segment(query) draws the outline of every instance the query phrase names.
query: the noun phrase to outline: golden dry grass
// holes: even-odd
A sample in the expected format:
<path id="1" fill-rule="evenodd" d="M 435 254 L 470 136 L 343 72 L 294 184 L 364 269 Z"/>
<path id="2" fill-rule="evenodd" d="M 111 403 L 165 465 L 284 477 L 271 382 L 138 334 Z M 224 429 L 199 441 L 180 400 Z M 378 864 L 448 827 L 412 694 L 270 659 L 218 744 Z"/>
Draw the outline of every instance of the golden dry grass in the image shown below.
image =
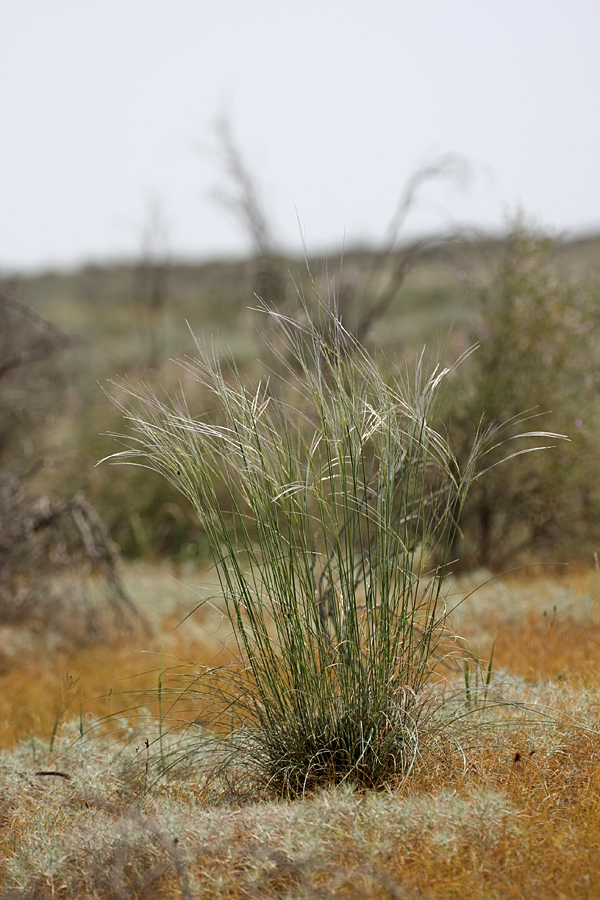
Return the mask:
<path id="1" fill-rule="evenodd" d="M 152 796 L 119 795 L 115 773 L 106 776 L 106 799 L 95 799 L 73 765 L 73 781 L 57 784 L 25 783 L 4 800 L 0 834 L 4 890 L 23 887 L 14 874 L 40 852 L 33 836 L 55 834 L 59 843 L 73 833 L 71 866 L 85 866 L 73 848 L 89 846 L 89 819 L 96 831 L 119 836 L 122 856 L 113 848 L 114 881 L 98 878 L 93 893 L 89 880 L 50 877 L 51 854 L 28 884 L 59 897 L 244 898 L 475 898 L 600 898 L 600 578 L 584 571 L 559 577 L 514 578 L 493 582 L 468 600 L 460 614 L 459 630 L 483 656 L 495 637 L 494 678 L 557 708 L 556 727 L 518 719 L 500 731 L 475 731 L 465 742 L 462 754 L 441 754 L 420 768 L 400 792 L 376 797 L 335 790 L 293 803 L 210 804 L 197 778 L 173 779 Z M 32 657 L 0 676 L 0 714 L 4 723 L 4 746 L 33 729 L 47 742 L 60 708 L 59 696 L 67 670 L 76 682 L 88 712 L 98 717 L 110 709 L 123 700 L 121 680 L 156 665 L 146 663 L 139 649 L 184 655 L 207 663 L 220 644 L 199 629 L 172 631 L 190 599 L 183 589 L 163 614 L 168 629 L 136 646 L 97 647 L 46 660 L 40 671 Z M 165 571 L 137 571 L 147 593 L 175 590 Z M 103 784 L 88 759 L 86 780 Z M 148 673 L 138 685 L 150 690 L 157 676 Z M 568 728 L 569 714 L 586 723 L 586 727 Z M 165 834 L 177 836 L 176 845 L 165 843 Z M 22 749 L 16 769 L 25 771 Z M 207 627 L 214 632 L 215 622 L 206 616 Z"/>
<path id="2" fill-rule="evenodd" d="M 57 649 L 39 632 L 21 634 L 16 653 L 10 653 L 0 669 L 0 748 L 11 747 L 29 735 L 50 736 L 57 720 L 64 721 L 82 714 L 88 719 L 97 719 L 143 703 L 153 706 L 159 667 L 174 666 L 179 658 L 203 663 L 223 656 L 228 629 L 220 630 L 219 616 L 210 608 L 194 613 L 187 627 L 181 622 L 197 605 L 200 599 L 194 585 L 206 579 L 206 573 L 188 572 L 189 579 L 166 564 L 141 566 L 134 564 L 126 568 L 125 581 L 131 594 L 154 626 L 154 633 L 149 636 L 142 631 L 123 640 L 115 633 L 107 643 L 77 647 L 60 645 Z M 15 643 L 20 637 L 6 628 L 6 641 Z"/>
<path id="3" fill-rule="evenodd" d="M 558 576 L 508 576 L 494 581 L 476 592 L 466 605 L 467 609 L 461 615 L 461 631 L 474 644 L 489 644 L 480 648 L 482 654 L 489 650 L 490 638 L 495 639 L 494 668 L 507 670 L 532 682 L 548 679 L 576 679 L 595 684 L 599 681 L 598 662 L 600 658 L 600 574 L 583 570 L 568 571 Z"/>

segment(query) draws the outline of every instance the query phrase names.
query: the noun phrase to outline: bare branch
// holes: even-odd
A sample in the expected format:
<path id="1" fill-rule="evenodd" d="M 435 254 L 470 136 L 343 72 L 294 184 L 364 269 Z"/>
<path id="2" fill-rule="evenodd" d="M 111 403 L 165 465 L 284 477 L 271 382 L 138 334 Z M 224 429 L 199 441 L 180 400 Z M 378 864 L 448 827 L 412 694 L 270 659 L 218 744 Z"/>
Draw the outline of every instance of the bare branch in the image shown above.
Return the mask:
<path id="1" fill-rule="evenodd" d="M 225 118 L 221 118 L 216 122 L 215 130 L 219 142 L 223 166 L 230 186 L 230 191 L 218 191 L 216 196 L 224 206 L 234 212 L 245 228 L 247 234 L 252 238 L 255 255 L 266 258 L 275 256 L 275 242 L 270 225 L 262 204 L 255 179 L 250 172 L 234 139 L 230 122 Z"/>

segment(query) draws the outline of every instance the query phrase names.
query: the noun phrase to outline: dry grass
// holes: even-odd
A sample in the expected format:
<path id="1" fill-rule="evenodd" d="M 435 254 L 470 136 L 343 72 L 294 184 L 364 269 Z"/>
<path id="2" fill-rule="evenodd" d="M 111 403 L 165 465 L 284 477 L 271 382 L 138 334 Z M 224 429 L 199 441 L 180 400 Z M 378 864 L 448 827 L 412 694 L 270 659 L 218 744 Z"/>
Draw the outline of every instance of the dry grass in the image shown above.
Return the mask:
<path id="1" fill-rule="evenodd" d="M 95 738 L 76 742 L 80 726 L 75 708 L 74 722 L 60 727 L 51 754 L 48 743 L 57 712 L 46 709 L 63 682 L 65 663 L 86 697 L 116 689 L 110 702 L 117 703 L 118 679 L 145 668 L 137 648 L 104 648 L 55 659 L 49 649 L 43 677 L 34 676 L 34 660 L 25 656 L 0 678 L 3 721 L 19 715 L 21 734 L 30 722 L 41 735 L 0 756 L 0 870 L 5 897 L 134 898 L 420 898 L 592 898 L 600 895 L 600 746 L 598 742 L 600 695 L 600 582 L 595 573 L 580 572 L 559 577 L 517 578 L 493 582 L 467 600 L 460 614 L 459 629 L 483 655 L 497 635 L 494 680 L 507 696 L 554 708 L 554 724 L 527 716 L 516 717 L 501 728 L 479 727 L 461 753 L 443 753 L 419 767 L 402 791 L 378 794 L 333 788 L 296 802 L 236 800 L 225 784 L 209 790 L 197 767 L 152 780 L 152 759 L 144 744 L 155 736 L 149 720 L 130 734 L 130 742 Z M 174 624 L 195 600 L 163 570 L 132 569 L 128 576 L 156 618 Z M 197 626 L 159 633 L 150 649 L 185 653 L 205 662 L 221 645 Z M 34 774 L 45 768 L 71 775 L 69 779 Z M 88 710 L 98 716 L 107 710 L 100 705 Z M 188 573 L 181 580 L 193 583 L 201 579 Z M 205 623 L 210 632 L 220 623 L 215 619 Z M 580 727 L 569 726 L 569 715 Z"/>
<path id="2" fill-rule="evenodd" d="M 174 570 L 167 564 L 153 566 L 131 564 L 123 572 L 127 590 L 153 626 L 154 632 L 150 637 L 140 632 L 133 640 L 128 634 L 124 642 L 116 633 L 112 642 L 78 648 L 57 642 L 54 635 L 34 629 L 1 627 L 0 632 L 0 724 L 0 748 L 7 748 L 31 734 L 51 736 L 56 723 L 81 715 L 88 721 L 119 712 L 137 704 L 154 704 L 158 669 L 175 663 L 177 658 L 199 661 L 213 660 L 223 653 L 228 630 L 223 628 L 220 616 L 206 607 L 202 613 L 196 612 L 185 625 L 179 625 L 198 604 L 200 597 L 196 586 L 210 581 L 210 573 Z"/>
<path id="3" fill-rule="evenodd" d="M 593 685 L 598 682 L 598 662 L 600 655 L 600 575 L 589 570 L 567 567 L 558 569 L 559 574 L 543 575 L 544 569 L 534 568 L 535 574 L 518 574 L 495 579 L 475 592 L 457 612 L 462 633 L 485 654 L 495 639 L 494 669 L 505 669 L 532 682 L 548 679 L 580 680 Z M 475 586 L 486 579 L 485 573 L 472 576 L 470 580 Z"/>

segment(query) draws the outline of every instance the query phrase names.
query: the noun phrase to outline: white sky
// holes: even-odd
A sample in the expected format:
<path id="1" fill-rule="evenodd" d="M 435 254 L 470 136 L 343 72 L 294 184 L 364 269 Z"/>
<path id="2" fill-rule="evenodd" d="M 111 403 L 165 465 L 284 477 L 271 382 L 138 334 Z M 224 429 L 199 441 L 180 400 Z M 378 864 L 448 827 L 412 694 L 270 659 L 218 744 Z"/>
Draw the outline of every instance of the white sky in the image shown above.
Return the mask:
<path id="1" fill-rule="evenodd" d="M 257 177 L 280 244 L 300 250 L 299 217 L 311 253 L 336 247 L 381 239 L 404 181 L 417 166 L 448 150 L 466 155 L 477 172 L 467 193 L 441 186 L 426 193 L 432 204 L 415 216 L 412 229 L 437 230 L 451 221 L 498 229 L 518 205 L 546 226 L 573 231 L 600 230 L 600 9 L 598 0 L 135 0 L 0 0 L 0 266 L 5 269 L 69 265 L 136 254 L 149 197 L 159 197 L 167 218 L 173 254 L 204 258 L 217 254 L 242 254 L 250 248 L 242 227 L 210 195 L 224 180 L 213 160 L 197 148 L 216 145 L 211 125 L 226 112 L 248 164 Z"/>

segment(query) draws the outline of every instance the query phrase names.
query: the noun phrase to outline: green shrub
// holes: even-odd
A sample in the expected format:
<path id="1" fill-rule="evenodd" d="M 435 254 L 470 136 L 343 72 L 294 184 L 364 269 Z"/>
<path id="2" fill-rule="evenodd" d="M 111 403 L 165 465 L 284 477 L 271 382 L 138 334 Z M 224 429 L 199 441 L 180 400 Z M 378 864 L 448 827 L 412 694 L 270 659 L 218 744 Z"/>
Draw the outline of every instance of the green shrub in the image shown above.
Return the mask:
<path id="1" fill-rule="evenodd" d="M 510 478 L 503 468 L 495 469 L 473 489 L 462 512 L 461 525 L 464 541 L 456 547 L 466 564 L 499 567 L 511 566 L 530 556 L 556 562 L 580 556 L 591 558 L 599 540 L 600 492 L 596 471 L 599 448 L 597 402 L 599 375 L 597 339 L 597 295 L 589 279 L 576 279 L 561 260 L 559 243 L 517 222 L 488 280 L 472 292 L 481 324 L 477 337 L 481 345 L 461 371 L 462 387 L 456 399 L 453 415 L 453 440 L 460 458 L 468 458 L 471 430 L 479 424 L 507 423 L 508 433 L 516 433 L 520 424 L 515 420 L 527 409 L 553 431 L 567 434 L 571 442 L 561 442 L 552 453 L 524 455 L 510 468 Z M 489 461 L 500 458 L 500 448 Z"/>
<path id="2" fill-rule="evenodd" d="M 133 448 L 115 456 L 122 461 L 137 461 L 161 473 L 192 502 L 204 527 L 220 582 L 225 611 L 234 631 L 238 661 L 229 666 L 204 670 L 186 690 L 210 705 L 197 720 L 208 721 L 233 759 L 246 763 L 260 783 L 285 794 L 294 794 L 324 783 L 348 780 L 371 787 L 405 777 L 417 756 L 423 738 L 440 718 L 429 685 L 440 656 L 449 652 L 444 586 L 456 529 L 468 491 L 489 451 L 501 440 L 495 427 L 476 433 L 466 462 L 461 468 L 445 438 L 431 427 L 440 391 L 450 369 L 438 370 L 426 377 L 420 361 L 411 384 L 406 377 L 387 381 L 373 358 L 345 331 L 337 318 L 321 309 L 325 322 L 291 320 L 272 312 L 282 334 L 291 385 L 246 387 L 234 366 L 223 368 L 215 354 L 198 344 L 199 358 L 181 363 L 214 397 L 215 415 L 192 418 L 183 395 L 163 403 L 151 390 L 129 388 L 134 408 L 123 408 L 133 430 Z"/>

